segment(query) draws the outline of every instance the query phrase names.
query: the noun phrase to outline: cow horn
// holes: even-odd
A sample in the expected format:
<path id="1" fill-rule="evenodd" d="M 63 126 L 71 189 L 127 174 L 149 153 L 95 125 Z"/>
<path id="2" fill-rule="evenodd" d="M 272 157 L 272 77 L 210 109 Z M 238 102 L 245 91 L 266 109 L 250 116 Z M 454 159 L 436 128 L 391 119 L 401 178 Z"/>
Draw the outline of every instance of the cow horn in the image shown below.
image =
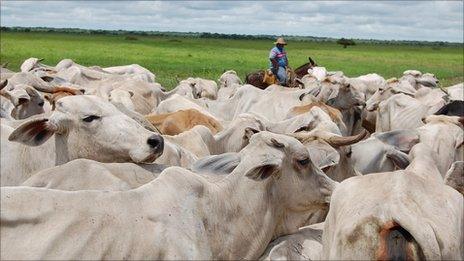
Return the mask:
<path id="1" fill-rule="evenodd" d="M 0 82 L 0 90 L 1 90 L 8 85 L 8 79 L 6 79 Z"/>
<path id="2" fill-rule="evenodd" d="M 331 145 L 331 146 L 336 147 L 344 146 L 356 143 L 360 141 L 366 137 L 369 134 L 367 130 L 363 129 L 359 134 L 353 136 L 343 137 L 337 136 L 333 136 L 325 140 Z"/>

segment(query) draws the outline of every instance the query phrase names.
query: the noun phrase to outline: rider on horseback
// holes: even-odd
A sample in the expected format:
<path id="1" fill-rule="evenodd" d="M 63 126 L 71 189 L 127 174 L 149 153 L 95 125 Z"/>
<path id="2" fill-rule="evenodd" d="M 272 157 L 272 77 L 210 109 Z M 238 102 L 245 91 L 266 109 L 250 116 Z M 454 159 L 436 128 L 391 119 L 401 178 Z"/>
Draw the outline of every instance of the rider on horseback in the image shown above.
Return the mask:
<path id="1" fill-rule="evenodd" d="M 281 85 L 285 86 L 287 83 L 287 76 L 286 69 L 288 66 L 288 61 L 286 53 L 283 46 L 287 44 L 283 38 L 279 37 L 275 43 L 276 46 L 271 49 L 269 56 L 270 62 L 271 60 L 270 67 L 270 68 L 273 73 L 278 79 Z"/>

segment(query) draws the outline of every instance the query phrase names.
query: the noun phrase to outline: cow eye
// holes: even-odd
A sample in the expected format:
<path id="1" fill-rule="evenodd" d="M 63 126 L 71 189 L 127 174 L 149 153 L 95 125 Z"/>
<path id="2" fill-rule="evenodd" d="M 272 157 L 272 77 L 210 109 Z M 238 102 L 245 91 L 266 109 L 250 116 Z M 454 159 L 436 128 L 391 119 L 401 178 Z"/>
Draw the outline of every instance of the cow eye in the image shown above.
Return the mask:
<path id="1" fill-rule="evenodd" d="M 102 118 L 100 117 L 95 115 L 91 115 L 89 116 L 88 116 L 82 119 L 84 122 L 92 122 L 94 120 Z"/>
<path id="2" fill-rule="evenodd" d="M 304 158 L 306 159 L 298 160 L 297 159 L 298 164 L 302 165 L 300 166 L 304 166 L 308 164 L 309 164 L 310 160 L 309 158 Z"/>

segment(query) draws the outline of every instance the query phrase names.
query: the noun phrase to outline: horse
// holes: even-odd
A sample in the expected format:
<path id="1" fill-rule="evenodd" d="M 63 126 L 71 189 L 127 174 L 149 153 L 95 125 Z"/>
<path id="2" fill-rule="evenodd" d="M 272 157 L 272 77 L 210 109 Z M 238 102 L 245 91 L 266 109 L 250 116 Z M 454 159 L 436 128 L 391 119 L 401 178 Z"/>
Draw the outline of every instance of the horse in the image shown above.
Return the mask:
<path id="1" fill-rule="evenodd" d="M 309 62 L 304 64 L 300 66 L 294 70 L 288 68 L 287 72 L 288 78 L 286 86 L 294 88 L 299 87 L 301 83 L 300 79 L 307 74 L 309 69 L 314 67 L 318 65 L 309 56 L 308 58 Z M 258 88 L 263 89 L 267 88 L 271 84 L 277 83 L 275 79 L 269 78 L 267 74 L 266 70 L 260 70 L 247 74 L 246 77 L 245 82 L 254 86 Z"/>

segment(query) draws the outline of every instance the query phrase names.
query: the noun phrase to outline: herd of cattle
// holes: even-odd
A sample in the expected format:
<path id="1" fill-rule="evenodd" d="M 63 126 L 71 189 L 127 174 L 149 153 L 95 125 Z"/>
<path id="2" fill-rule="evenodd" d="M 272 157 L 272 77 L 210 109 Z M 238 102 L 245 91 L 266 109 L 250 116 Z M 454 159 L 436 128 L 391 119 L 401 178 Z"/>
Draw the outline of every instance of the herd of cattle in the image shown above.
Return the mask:
<path id="1" fill-rule="evenodd" d="M 234 71 L 225 71 L 217 81 L 195 78 L 182 79 L 173 90 L 167 91 L 157 82 L 154 73 L 138 65 L 119 66 L 106 68 L 82 66 L 67 58 L 54 66 L 44 65 L 40 59 L 30 58 L 23 63 L 19 73 L 1 67 L 1 254 L 3 260 L 46 259 L 195 259 L 338 260 L 393 259 L 462 260 L 464 256 L 463 181 L 463 83 L 442 89 L 433 74 L 408 69 L 401 77 L 386 80 L 375 73 L 349 79 L 341 71 L 331 72 L 322 67 L 311 67 L 302 78 L 300 89 L 272 85 L 263 90 L 242 82 Z"/>

